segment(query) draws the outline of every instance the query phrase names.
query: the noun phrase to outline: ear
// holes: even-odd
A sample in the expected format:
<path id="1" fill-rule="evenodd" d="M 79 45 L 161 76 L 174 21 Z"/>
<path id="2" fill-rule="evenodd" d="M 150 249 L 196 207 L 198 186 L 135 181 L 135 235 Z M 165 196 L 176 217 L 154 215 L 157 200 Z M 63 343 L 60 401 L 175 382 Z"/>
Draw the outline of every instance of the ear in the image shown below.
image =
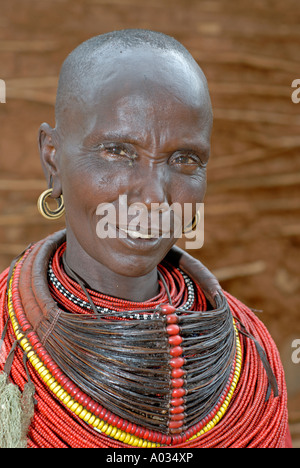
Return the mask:
<path id="1" fill-rule="evenodd" d="M 52 198 L 58 198 L 62 193 L 62 189 L 59 172 L 57 153 L 57 141 L 55 141 L 55 146 L 54 143 L 53 138 L 55 130 L 51 126 L 44 122 L 40 127 L 38 135 L 38 143 L 42 167 L 47 181 L 48 183 L 48 187 L 53 189 L 52 194 Z"/>

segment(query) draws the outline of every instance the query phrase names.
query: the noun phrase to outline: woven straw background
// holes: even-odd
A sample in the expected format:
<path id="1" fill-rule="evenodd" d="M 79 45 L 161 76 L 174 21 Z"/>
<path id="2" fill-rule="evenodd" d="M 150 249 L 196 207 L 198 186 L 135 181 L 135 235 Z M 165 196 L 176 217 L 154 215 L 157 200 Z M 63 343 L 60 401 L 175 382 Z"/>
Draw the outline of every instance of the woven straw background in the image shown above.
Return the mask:
<path id="1" fill-rule="evenodd" d="M 94 35 L 117 29 L 134 27 L 155 29 L 174 36 L 188 48 L 206 73 L 212 97 L 215 119 L 212 143 L 212 155 L 208 173 L 208 189 L 205 207 L 205 245 L 200 251 L 191 251 L 216 273 L 224 288 L 255 309 L 263 310 L 260 316 L 271 332 L 280 350 L 285 367 L 290 401 L 290 419 L 295 446 L 300 446 L 300 365 L 291 361 L 293 339 L 300 339 L 300 277 L 299 273 L 300 219 L 300 104 L 292 103 L 292 81 L 300 78 L 300 0 L 222 0 L 151 0 L 144 2 L 137 0 L 41 0 L 10 0 L 0 4 L 0 79 L 5 80 L 7 88 L 6 103 L 0 105 L 0 270 L 6 268 L 13 257 L 27 245 L 63 226 L 63 222 L 47 223 L 36 212 L 36 198 L 46 187 L 39 161 L 37 145 L 37 131 L 42 121 L 54 124 L 54 104 L 58 74 L 63 59 L 80 42 Z"/>

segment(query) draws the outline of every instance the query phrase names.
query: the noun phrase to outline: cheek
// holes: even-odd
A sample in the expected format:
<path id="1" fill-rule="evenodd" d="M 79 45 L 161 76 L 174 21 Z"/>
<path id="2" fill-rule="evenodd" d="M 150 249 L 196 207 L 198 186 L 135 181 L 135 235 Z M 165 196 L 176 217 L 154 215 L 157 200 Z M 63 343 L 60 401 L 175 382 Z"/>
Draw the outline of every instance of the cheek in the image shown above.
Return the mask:
<path id="1" fill-rule="evenodd" d="M 204 200 L 207 185 L 206 180 L 206 172 L 204 169 L 200 174 L 196 175 L 188 176 L 183 176 L 177 177 L 172 180 L 171 189 L 171 193 L 172 203 L 176 202 L 183 204 L 187 203 L 195 205 L 197 203 L 202 203 Z"/>
<path id="2" fill-rule="evenodd" d="M 108 169 L 106 164 L 84 164 L 68 164 L 62 175 L 62 187 L 66 208 L 66 214 L 72 214 L 75 209 L 78 214 L 84 211 L 88 214 L 94 214 L 99 204 L 102 203 L 115 202 L 120 194 L 125 193 L 128 186 L 128 179 L 126 171 L 115 168 L 113 171 L 112 168 Z"/>
<path id="3" fill-rule="evenodd" d="M 202 173 L 196 176 L 189 176 L 181 177 L 180 181 L 177 177 L 177 182 L 174 186 L 172 183 L 172 201 L 174 212 L 174 220 L 175 232 L 178 233 L 182 232 L 183 228 L 189 225 L 199 210 L 201 214 L 201 206 L 198 204 L 203 204 L 206 190 L 206 179 L 205 170 Z"/>

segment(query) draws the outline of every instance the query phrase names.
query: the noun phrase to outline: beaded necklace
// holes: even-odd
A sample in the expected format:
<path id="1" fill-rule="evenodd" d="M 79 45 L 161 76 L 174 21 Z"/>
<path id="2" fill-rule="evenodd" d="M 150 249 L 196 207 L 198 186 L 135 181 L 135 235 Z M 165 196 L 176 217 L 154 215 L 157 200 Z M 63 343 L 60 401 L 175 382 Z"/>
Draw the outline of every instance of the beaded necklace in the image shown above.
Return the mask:
<path id="1" fill-rule="evenodd" d="M 56 302 L 62 305 L 69 310 L 80 314 L 91 313 L 92 308 L 91 304 L 87 300 L 81 288 L 76 281 L 66 275 L 63 269 L 62 261 L 66 246 L 64 242 L 57 250 L 54 255 L 50 260 L 48 267 L 48 276 L 49 286 L 52 295 Z M 168 269 L 170 265 L 166 264 L 164 265 L 158 265 L 158 271 L 163 277 L 164 281 L 172 296 L 172 303 L 177 305 L 183 310 L 187 310 L 192 309 L 195 301 L 195 289 L 197 289 L 192 280 L 179 268 L 173 268 L 173 275 L 170 275 Z M 137 303 L 129 301 L 123 301 L 88 289 L 89 297 L 91 297 L 99 313 L 111 316 L 121 311 L 125 307 L 133 310 L 141 308 L 141 303 Z M 145 301 L 142 307 L 155 307 L 162 303 L 167 302 L 168 298 L 166 293 L 164 284 L 159 279 L 160 292 L 156 297 L 149 301 Z M 153 314 L 148 313 L 135 313 L 130 317 L 126 314 L 118 315 L 119 318 L 134 318 L 138 319 L 151 320 Z M 201 295 L 201 307 L 205 300 L 202 293 Z M 114 303 L 114 308 L 111 307 Z"/>
<path id="2" fill-rule="evenodd" d="M 28 251 L 16 266 L 10 281 L 8 291 L 8 309 L 14 332 L 35 371 L 29 370 L 39 395 L 43 395 L 44 401 L 39 400 L 40 412 L 47 401 L 46 414 L 51 418 L 62 416 L 71 425 L 68 433 L 71 446 L 86 446 L 119 447 L 131 445 L 142 447 L 150 447 L 168 445 L 198 446 L 198 441 L 215 427 L 219 427 L 219 421 L 226 415 L 239 380 L 243 353 L 236 326 L 221 299 L 215 311 L 187 311 L 166 303 L 154 308 L 155 316 L 152 320 L 125 319 L 120 325 L 114 320 L 103 320 L 93 314 L 79 314 L 66 312 L 51 305 L 47 313 L 47 320 L 42 320 L 38 328 L 39 335 L 33 330 L 21 304 L 29 301 L 28 290 L 21 288 L 29 278 L 33 279 L 32 287 L 36 290 L 35 282 L 40 278 L 32 254 L 38 247 Z M 165 351 L 161 353 L 165 360 L 169 371 L 167 375 L 168 389 L 165 400 L 163 395 L 164 387 L 155 387 L 160 380 L 155 381 L 154 387 L 156 404 L 168 400 L 167 426 L 161 425 L 151 427 L 153 420 L 149 417 L 144 425 L 122 415 L 119 403 L 113 411 L 111 400 L 107 405 L 93 397 L 90 386 L 87 393 L 68 375 L 70 368 L 59 361 L 53 352 L 59 343 L 60 347 L 66 335 L 60 333 L 64 326 L 68 333 L 75 330 L 79 342 L 85 339 L 85 330 L 103 338 L 113 330 L 116 343 L 121 336 L 129 337 L 129 347 L 121 350 L 125 357 L 135 341 L 138 350 L 141 342 L 145 346 L 144 337 L 149 338 L 151 342 L 158 339 L 158 347 L 163 346 Z M 199 330 L 195 325 L 201 318 L 202 324 L 207 320 L 207 328 L 217 316 L 230 319 L 233 332 L 233 345 L 225 381 L 214 403 L 208 399 L 208 408 L 201 418 L 201 390 L 197 389 L 198 383 L 212 380 L 212 375 L 221 377 L 217 366 L 210 375 L 210 369 L 202 366 L 200 381 L 196 371 L 199 367 L 199 351 L 205 361 L 205 349 L 209 350 L 209 344 L 215 347 L 215 342 L 209 335 L 220 337 L 220 323 L 209 330 L 202 344 L 202 351 L 198 348 Z M 18 372 L 12 371 L 13 377 L 22 386 L 21 377 L 24 373 L 18 364 Z M 36 441 L 41 438 L 34 428 L 40 427 L 37 420 L 31 430 L 31 435 Z M 158 365 L 160 361 L 156 350 L 148 361 Z M 36 297 L 43 309 L 48 309 L 41 297 Z M 53 435 L 51 444 L 62 445 Z M 226 348 L 222 345 L 218 351 L 223 355 Z M 145 417 L 136 410 L 137 418 Z M 28 275 L 32 267 L 36 275 Z M 51 393 L 44 393 L 44 384 Z M 44 445 L 48 445 L 47 438 L 42 440 Z M 157 379 L 157 368 L 152 370 Z M 125 333 L 120 333 L 121 327 L 125 327 Z M 261 380 L 260 388 L 265 384 L 265 380 Z M 83 436 L 84 426 L 88 432 Z M 105 342 L 100 340 L 106 346 L 111 339 Z M 110 356 L 113 350 L 112 345 L 109 350 Z M 193 412 L 192 407 L 197 408 L 198 412 Z M 137 390 L 135 381 L 133 392 Z M 130 404 L 136 403 L 132 397 Z M 56 408 L 54 414 L 50 407 Z M 109 367 L 109 372 L 113 371 L 113 367 Z M 237 317 L 240 311 L 236 308 Z M 41 388 L 39 381 L 44 383 Z M 130 341 L 135 335 L 134 342 Z M 78 440 L 71 442 L 74 437 Z M 130 315 L 133 311 L 126 311 Z M 39 418 L 39 411 L 35 417 Z M 224 366 L 221 360 L 220 367 Z M 28 269 L 29 264 L 34 265 Z M 60 408 L 55 401 L 60 403 Z"/>
<path id="3" fill-rule="evenodd" d="M 47 321 L 39 325 L 43 337 L 42 341 L 31 328 L 23 311 L 13 305 L 17 304 L 10 295 L 9 311 L 16 334 L 29 359 L 44 381 L 69 409 L 97 430 L 118 439 L 131 434 L 130 444 L 143 444 L 150 443 L 171 445 L 198 435 L 203 430 L 207 430 L 215 425 L 224 414 L 237 383 L 240 370 L 240 349 L 238 335 L 234 331 L 231 314 L 228 309 L 202 312 L 202 324 L 199 329 L 199 317 L 195 314 L 169 304 L 154 305 L 156 301 L 150 301 L 155 308 L 149 309 L 149 302 L 141 304 L 146 308 L 138 312 L 142 314 L 150 310 L 153 318 L 149 320 L 132 319 L 132 310 L 124 310 L 125 300 L 120 314 L 123 320 L 119 325 L 115 320 L 119 312 L 114 313 L 113 320 L 104 320 L 93 314 L 78 314 L 52 308 Z M 194 337 L 207 334 L 208 346 L 216 347 L 217 340 L 209 338 L 214 328 L 218 329 L 227 346 L 221 345 L 216 357 L 216 365 L 214 370 L 205 363 L 209 357 L 202 356 L 203 364 L 199 358 L 198 345 Z M 17 266 L 12 279 L 17 286 L 22 264 L 30 254 L 29 250 Z M 20 329 L 20 324 L 27 332 L 25 337 Z M 216 382 L 210 383 L 214 374 Z M 203 366 L 206 371 L 201 373 Z M 206 346 L 201 342 L 200 347 Z M 203 396 L 201 405 L 201 391 Z"/>

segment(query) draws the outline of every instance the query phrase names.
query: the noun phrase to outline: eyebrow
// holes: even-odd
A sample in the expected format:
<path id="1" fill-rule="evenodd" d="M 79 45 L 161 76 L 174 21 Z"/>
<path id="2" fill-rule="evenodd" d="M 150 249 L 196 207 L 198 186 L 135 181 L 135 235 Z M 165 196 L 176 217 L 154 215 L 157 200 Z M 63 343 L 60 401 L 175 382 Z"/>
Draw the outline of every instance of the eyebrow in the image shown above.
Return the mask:
<path id="1" fill-rule="evenodd" d="M 99 142 L 101 139 L 101 142 L 125 142 L 141 146 L 141 142 L 139 139 L 127 134 L 122 134 L 118 132 L 103 132 L 89 135 L 84 139 L 83 143 L 88 146 L 91 145 L 95 144 L 95 142 Z"/>
<path id="2" fill-rule="evenodd" d="M 125 133 L 123 134 L 119 132 L 110 132 L 100 132 L 96 134 L 92 134 L 87 136 L 83 141 L 84 145 L 91 146 L 89 145 L 95 146 L 100 143 L 111 142 L 123 142 L 131 144 L 135 146 L 144 147 L 144 142 L 137 137 Z M 192 142 L 187 141 L 180 144 L 172 151 L 189 151 L 203 154 L 209 151 L 211 145 L 207 146 L 203 141 L 199 141 L 199 144 Z M 169 151 L 171 154 L 172 150 Z"/>

